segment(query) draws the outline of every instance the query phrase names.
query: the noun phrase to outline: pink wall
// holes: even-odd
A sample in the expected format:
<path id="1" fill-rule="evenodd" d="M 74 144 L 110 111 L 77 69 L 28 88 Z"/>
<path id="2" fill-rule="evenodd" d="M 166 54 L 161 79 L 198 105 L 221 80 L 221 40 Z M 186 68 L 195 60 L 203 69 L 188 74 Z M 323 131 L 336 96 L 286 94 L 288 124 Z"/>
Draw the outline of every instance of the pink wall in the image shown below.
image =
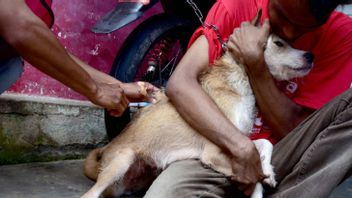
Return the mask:
<path id="1" fill-rule="evenodd" d="M 94 67 L 106 73 L 109 72 L 115 56 L 119 48 L 122 44 L 124 40 L 133 29 L 137 25 L 143 20 L 156 13 L 163 12 L 159 4 L 149 11 L 139 20 L 132 23 L 125 27 L 110 34 L 95 34 L 89 30 L 95 23 L 102 16 L 110 10 L 117 4 L 117 0 L 69 0 L 54 0 L 52 8 L 55 14 L 55 23 L 51 30 L 58 38 L 65 48 L 85 62 Z M 17 93 L 38 96 L 47 96 L 74 99 L 85 100 L 85 98 L 74 91 L 48 76 L 42 73 L 27 63 L 22 77 L 7 91 L 11 93 Z"/>

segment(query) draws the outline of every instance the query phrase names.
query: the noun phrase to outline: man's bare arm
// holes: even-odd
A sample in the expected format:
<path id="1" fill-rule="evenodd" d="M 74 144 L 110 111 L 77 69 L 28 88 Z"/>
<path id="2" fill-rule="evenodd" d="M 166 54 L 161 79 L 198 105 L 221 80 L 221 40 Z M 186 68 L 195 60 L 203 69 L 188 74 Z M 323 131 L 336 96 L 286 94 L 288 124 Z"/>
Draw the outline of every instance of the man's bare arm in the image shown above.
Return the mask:
<path id="1" fill-rule="evenodd" d="M 81 93 L 85 95 L 91 95 L 96 92 L 96 86 L 94 82 L 86 72 L 78 66 L 72 67 L 75 63 L 69 56 L 66 51 L 58 42 L 58 41 L 42 21 L 30 11 L 23 0 L 4 0 L 0 2 L 0 31 L 1 37 L 23 57 L 42 71 L 52 76 Z"/>
<path id="2" fill-rule="evenodd" d="M 256 183 L 262 175 L 260 161 L 258 153 L 250 139 L 242 134 L 221 111 L 201 87 L 198 81 L 198 77 L 200 73 L 208 68 L 208 44 L 205 37 L 201 35 L 194 43 L 187 52 L 177 67 L 176 70 L 170 79 L 167 88 L 167 94 L 178 111 L 185 120 L 196 130 L 211 141 L 217 145 L 231 156 L 233 160 L 233 169 L 235 174 L 237 174 L 239 182 L 248 184 L 246 188 Z M 251 193 L 250 189 L 247 193 Z"/>
<path id="3" fill-rule="evenodd" d="M 43 72 L 58 80 L 64 84 L 85 96 L 94 103 L 109 109 L 114 109 L 116 115 L 121 114 L 127 106 L 128 101 L 119 83 L 111 84 L 99 82 L 95 80 L 82 68 L 70 56 L 49 29 L 27 6 L 24 0 L 2 0 L 0 3 L 0 35 L 3 40 L 20 55 L 31 64 Z"/>

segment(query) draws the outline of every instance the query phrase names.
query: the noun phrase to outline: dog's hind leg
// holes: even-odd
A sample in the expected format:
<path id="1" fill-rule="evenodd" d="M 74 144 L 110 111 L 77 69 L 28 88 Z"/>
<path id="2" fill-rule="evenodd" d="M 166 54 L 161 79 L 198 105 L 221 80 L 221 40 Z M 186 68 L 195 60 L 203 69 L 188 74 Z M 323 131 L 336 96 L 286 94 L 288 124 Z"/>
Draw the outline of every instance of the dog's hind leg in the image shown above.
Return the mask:
<path id="1" fill-rule="evenodd" d="M 114 155 L 113 157 L 107 164 L 102 166 L 102 169 L 98 176 L 97 181 L 93 187 L 86 193 L 81 197 L 83 198 L 98 198 L 103 191 L 112 184 L 117 181 L 117 182 L 121 181 L 131 165 L 132 165 L 136 158 L 136 156 L 135 152 L 131 149 L 124 149 L 112 154 Z M 124 188 L 121 183 L 118 187 Z M 123 189 L 120 190 L 123 191 Z"/>

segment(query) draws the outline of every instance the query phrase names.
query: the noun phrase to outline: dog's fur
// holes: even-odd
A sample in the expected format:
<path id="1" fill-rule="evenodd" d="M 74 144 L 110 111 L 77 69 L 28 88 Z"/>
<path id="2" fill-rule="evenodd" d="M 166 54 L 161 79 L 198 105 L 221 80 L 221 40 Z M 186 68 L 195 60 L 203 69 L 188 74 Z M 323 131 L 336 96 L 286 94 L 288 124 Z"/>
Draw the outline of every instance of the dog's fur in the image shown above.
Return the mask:
<path id="1" fill-rule="evenodd" d="M 82 197 L 87 198 L 98 197 L 102 193 L 115 197 L 129 191 L 139 190 L 149 185 L 155 177 L 171 163 L 177 160 L 192 159 L 198 159 L 205 165 L 229 177 L 233 176 L 230 158 L 221 151 L 218 147 L 198 133 L 183 120 L 167 97 L 162 92 L 157 103 L 143 109 L 134 119 L 122 133 L 106 146 L 92 151 L 88 156 L 85 163 L 85 175 L 97 183 Z M 248 78 L 243 67 L 239 64 L 226 52 L 215 64 L 212 68 L 200 76 L 200 81 L 203 88 L 235 126 L 246 135 L 250 135 L 256 113 L 255 98 L 252 92 Z M 289 45 L 275 35 L 271 35 L 268 40 L 264 54 L 267 65 L 274 78 L 281 80 L 285 80 L 306 75 L 311 68 L 311 61 L 307 61 L 306 52 L 291 48 Z M 271 162 L 272 144 L 266 140 L 256 140 L 254 142 L 261 156 L 263 171 L 268 177 L 263 182 L 274 187 L 276 183 Z M 252 197 L 262 197 L 263 192 L 262 185 L 258 183 Z M 145 173 L 149 173 L 149 179 L 145 179 Z"/>

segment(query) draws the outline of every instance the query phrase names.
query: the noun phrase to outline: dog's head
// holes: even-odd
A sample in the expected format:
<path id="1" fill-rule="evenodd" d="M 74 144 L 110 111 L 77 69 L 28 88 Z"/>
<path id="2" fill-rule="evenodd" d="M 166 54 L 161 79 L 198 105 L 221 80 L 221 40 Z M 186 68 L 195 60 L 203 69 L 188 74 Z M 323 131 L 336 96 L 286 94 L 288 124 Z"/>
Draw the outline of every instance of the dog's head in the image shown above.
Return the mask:
<path id="1" fill-rule="evenodd" d="M 309 73 L 313 65 L 314 56 L 312 53 L 292 48 L 289 44 L 275 34 L 271 34 L 268 39 L 264 53 L 265 61 L 271 73 L 275 79 L 280 80 L 288 80 L 290 79 L 304 76 Z"/>

